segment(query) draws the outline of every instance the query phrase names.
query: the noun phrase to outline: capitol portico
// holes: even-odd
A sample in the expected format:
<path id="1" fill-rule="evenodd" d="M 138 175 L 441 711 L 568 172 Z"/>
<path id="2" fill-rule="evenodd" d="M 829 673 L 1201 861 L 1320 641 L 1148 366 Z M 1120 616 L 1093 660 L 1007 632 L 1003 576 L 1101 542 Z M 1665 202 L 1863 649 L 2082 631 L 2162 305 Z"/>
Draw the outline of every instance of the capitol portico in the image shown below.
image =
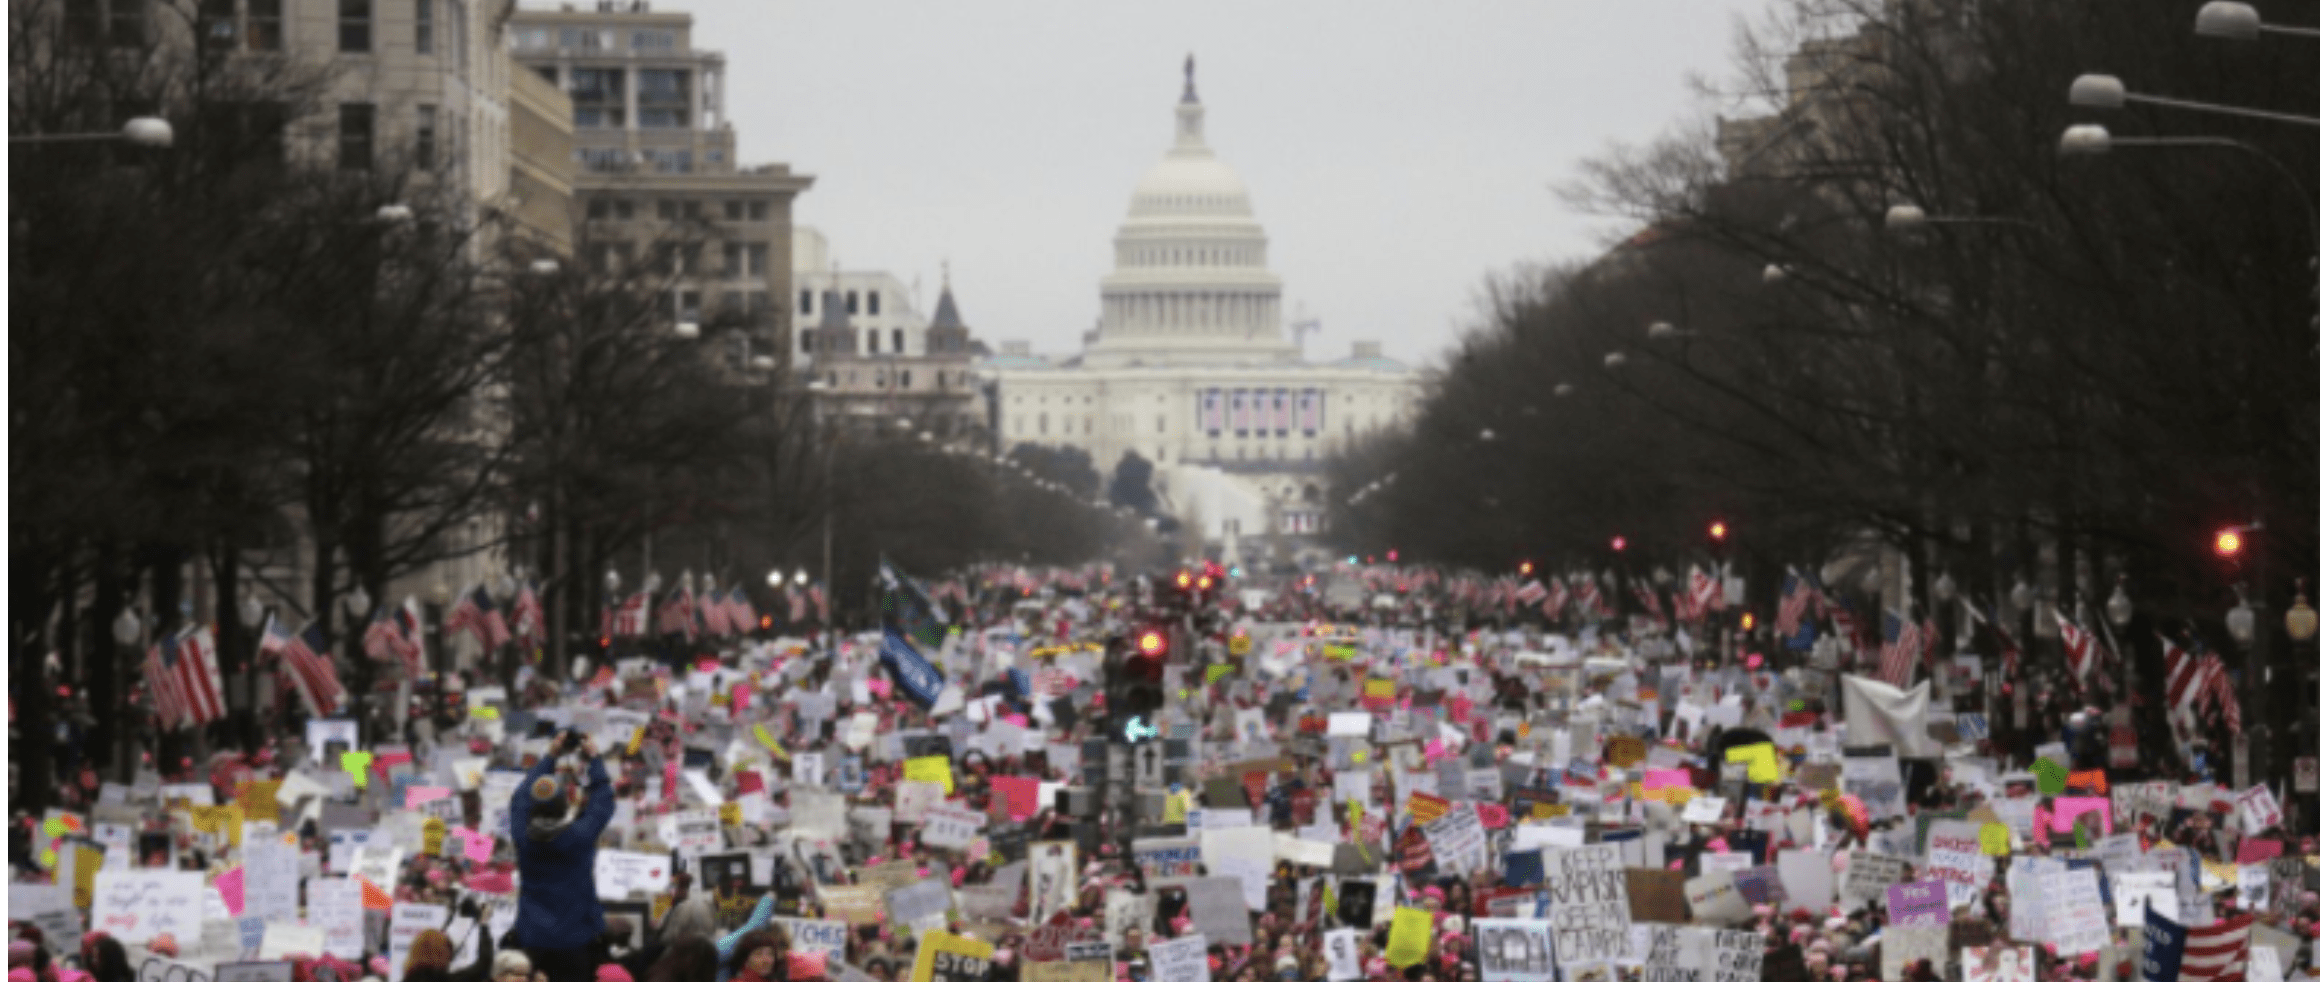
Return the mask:
<path id="1" fill-rule="evenodd" d="M 1297 537 L 1322 531 L 1327 460 L 1367 433 L 1400 426 L 1414 410 L 1419 380 L 1408 366 L 1383 356 L 1377 342 L 1355 342 L 1350 357 L 1328 362 L 1306 362 L 1299 342 L 1284 335 L 1280 278 L 1268 268 L 1268 242 L 1241 177 L 1213 153 L 1203 134 L 1205 116 L 1188 58 L 1172 146 L 1134 187 L 1127 216 L 1113 240 L 1114 270 L 1101 280 L 1099 324 L 1082 353 L 1053 361 L 1034 357 L 1018 342 L 978 366 L 997 383 L 997 422 L 1002 442 L 1073 446 L 1085 450 L 1106 478 L 1131 451 L 1154 463 L 1157 489 L 1178 517 L 1198 519 L 1203 535 L 1237 557 L 1241 538 L 1277 533 Z"/>

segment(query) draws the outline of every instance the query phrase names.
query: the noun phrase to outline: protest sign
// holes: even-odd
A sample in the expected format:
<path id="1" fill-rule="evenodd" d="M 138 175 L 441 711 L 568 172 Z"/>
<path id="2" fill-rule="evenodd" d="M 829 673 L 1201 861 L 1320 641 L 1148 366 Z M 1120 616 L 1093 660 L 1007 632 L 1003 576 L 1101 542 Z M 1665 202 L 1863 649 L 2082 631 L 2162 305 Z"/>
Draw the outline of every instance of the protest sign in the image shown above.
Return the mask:
<path id="1" fill-rule="evenodd" d="M 1329 930 L 1324 937 L 1324 954 L 1328 966 L 1327 977 L 1330 982 L 1355 982 L 1365 977 L 1359 956 L 1359 946 L 1366 931 L 1354 928 Z M 1485 982 L 1498 982 L 1489 976 L 1485 967 Z M 1485 952 L 1483 964 L 1487 967 L 1489 955 Z M 1533 982 L 1549 982 L 1542 979 Z"/>
<path id="2" fill-rule="evenodd" d="M 1226 944 L 1252 944 L 1254 939 L 1251 929 L 1250 909 L 1245 902 L 1242 882 L 1234 877 L 1204 877 L 1185 883 L 1185 891 L 1196 930 L 1204 936 Z"/>
<path id="3" fill-rule="evenodd" d="M 1547 891 L 1551 895 L 1554 949 L 1560 964 L 1568 970 L 1630 957 L 1630 913 L 1622 863 L 1617 845 L 1596 845 L 1558 851 L 1547 856 Z"/>
<path id="4" fill-rule="evenodd" d="M 1485 860 L 1485 838 L 1478 816 L 1471 806 L 1462 805 L 1452 809 L 1434 821 L 1424 826 L 1425 834 L 1432 849 L 1435 862 L 1444 875 L 1462 876 L 1481 869 Z"/>
<path id="5" fill-rule="evenodd" d="M 1151 982 L 1210 982 L 1206 939 L 1197 933 L 1173 940 L 1153 943 L 1146 946 L 1152 969 Z"/>
<path id="6" fill-rule="evenodd" d="M 1963 982 L 2036 982 L 2037 952 L 2019 945 L 1969 946 L 1961 950 Z"/>
<path id="7" fill-rule="evenodd" d="M 1889 926 L 1882 932 L 1879 950 L 1882 972 L 1881 979 L 1903 979 L 1910 967 L 1921 961 L 1929 961 L 1936 976 L 1947 976 L 1949 926 L 1944 924 L 1936 927 L 1915 927 Z"/>
<path id="8" fill-rule="evenodd" d="M 198 935 L 203 912 L 203 894 L 208 890 L 201 873 L 157 870 L 101 871 L 96 876 L 89 921 L 90 930 L 103 931 L 126 943 L 142 943 L 161 933 L 190 938 Z"/>
<path id="9" fill-rule="evenodd" d="M 388 931 L 389 970 L 388 982 L 400 982 L 412 942 L 422 931 L 444 928 L 449 918 L 449 908 L 438 904 L 395 903 L 390 913 Z"/>
<path id="10" fill-rule="evenodd" d="M 961 937 L 942 930 L 930 930 L 921 936 L 910 977 L 911 982 L 980 982 L 987 975 L 994 949 L 992 945 Z"/>
<path id="11" fill-rule="evenodd" d="M 1484 982 L 1553 982 L 1555 965 L 1549 921 L 1529 919 L 1477 918 L 1473 922 L 1475 951 Z"/>

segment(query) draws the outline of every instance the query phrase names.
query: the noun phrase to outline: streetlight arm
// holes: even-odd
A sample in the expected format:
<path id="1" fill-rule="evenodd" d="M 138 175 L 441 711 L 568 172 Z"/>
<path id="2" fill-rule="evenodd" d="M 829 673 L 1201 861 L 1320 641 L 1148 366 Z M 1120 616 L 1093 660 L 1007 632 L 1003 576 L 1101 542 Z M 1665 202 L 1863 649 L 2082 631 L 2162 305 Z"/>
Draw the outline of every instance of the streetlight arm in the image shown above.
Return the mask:
<path id="1" fill-rule="evenodd" d="M 2294 170 L 2274 156 L 2254 145 L 2233 138 L 2195 136 L 2191 137 L 2109 137 L 2108 144 L 2112 146 L 2137 146 L 2158 148 L 2185 147 L 2227 148 L 2239 150 L 2261 159 L 2277 171 L 2296 195 L 2305 213 L 2315 255 L 2320 257 L 2320 208 L 2298 178 Z"/>
<path id="2" fill-rule="evenodd" d="M 2126 101 L 2144 103 L 2163 107 L 2256 119 L 2320 128 L 2320 117 L 2314 117 L 2150 95 L 2129 92 L 2123 94 Z"/>

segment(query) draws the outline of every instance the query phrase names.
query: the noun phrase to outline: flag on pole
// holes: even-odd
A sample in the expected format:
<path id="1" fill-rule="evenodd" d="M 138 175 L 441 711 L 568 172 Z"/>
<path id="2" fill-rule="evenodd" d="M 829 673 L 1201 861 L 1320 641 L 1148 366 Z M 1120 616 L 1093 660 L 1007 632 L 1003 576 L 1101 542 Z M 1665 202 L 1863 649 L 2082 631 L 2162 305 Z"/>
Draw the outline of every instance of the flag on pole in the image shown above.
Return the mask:
<path id="1" fill-rule="evenodd" d="M 646 633 L 648 622 L 648 596 L 640 590 L 621 602 L 610 620 L 610 634 L 616 637 L 639 637 Z"/>
<path id="2" fill-rule="evenodd" d="M 727 597 L 728 619 L 737 634 L 745 634 L 758 626 L 759 615 L 749 599 L 747 590 L 741 586 L 737 585 L 730 588 Z"/>
<path id="3" fill-rule="evenodd" d="M 669 593 L 658 610 L 656 627 L 659 634 L 681 634 L 687 641 L 693 640 L 696 634 L 694 597 L 689 589 L 681 585 Z"/>
<path id="4" fill-rule="evenodd" d="M 172 639 L 162 639 L 149 646 L 143 667 L 148 689 L 159 726 L 165 731 L 177 729 L 186 715 L 184 697 L 177 683 L 173 660 L 164 656 L 164 648 L 172 644 Z"/>
<path id="5" fill-rule="evenodd" d="M 803 623 L 807 617 L 808 591 L 802 587 L 792 587 L 785 591 L 787 596 L 788 606 L 788 620 L 791 625 Z"/>
<path id="6" fill-rule="evenodd" d="M 1790 566 L 1785 574 L 1774 626 L 1776 635 L 1785 638 L 1794 638 L 1803 628 L 1817 592 Z"/>
<path id="7" fill-rule="evenodd" d="M 399 658 L 400 627 L 393 608 L 382 604 L 373 610 L 361 642 L 365 654 L 374 661 L 390 661 Z M 267 650 L 268 638 L 261 637 L 260 652 Z"/>
<path id="8" fill-rule="evenodd" d="M 394 649 L 404 665 L 406 678 L 417 679 L 425 674 L 426 657 L 424 620 L 416 596 L 407 596 L 395 616 L 400 633 L 399 641 L 395 642 Z"/>
<path id="9" fill-rule="evenodd" d="M 1689 570 L 1689 586 L 1690 604 L 1696 618 L 1705 616 L 1710 612 L 1723 609 L 1725 605 L 1723 591 L 1717 578 L 1710 576 L 1695 563 Z"/>
<path id="10" fill-rule="evenodd" d="M 328 646 L 319 623 L 311 623 L 295 636 L 270 615 L 260 647 L 261 653 L 271 651 L 281 659 L 288 680 L 297 692 L 311 717 L 324 718 L 336 715 L 344 703 L 345 692 L 327 655 Z"/>
<path id="11" fill-rule="evenodd" d="M 2204 701 L 2222 714 L 2225 729 L 2232 734 L 2240 733 L 2242 718 L 2237 694 L 2217 654 L 2210 652 L 2200 658 L 2203 681 L 2201 685 Z"/>
<path id="12" fill-rule="evenodd" d="M 2193 655 L 2173 640 L 2162 635 L 2165 674 L 2166 706 L 2171 711 L 2193 711 L 2201 696 L 2206 694 L 2205 684 L 2209 664 Z"/>
<path id="13" fill-rule="evenodd" d="M 2056 619 L 2066 660 L 2073 676 L 2082 686 L 2086 684 L 2093 669 L 2103 660 L 2101 645 L 2094 635 L 2075 624 L 2069 618 L 2061 616 L 2058 611 Z"/>
<path id="14" fill-rule="evenodd" d="M 1541 614 L 1549 620 L 1560 620 L 1570 600 L 1570 592 L 1563 577 L 1550 577 L 1551 585 L 1541 603 Z"/>
<path id="15" fill-rule="evenodd" d="M 732 633 L 726 609 L 720 593 L 710 589 L 703 594 L 697 607 L 699 621 L 706 635 L 722 637 Z"/>
<path id="16" fill-rule="evenodd" d="M 545 620 L 544 609 L 533 584 L 527 581 L 521 583 L 513 600 L 509 628 L 513 637 L 520 645 L 527 646 L 545 639 Z"/>
<path id="17" fill-rule="evenodd" d="M 1878 679 L 1897 687 L 1907 686 L 1914 675 L 1922 645 L 1919 626 L 1898 612 L 1889 609 L 1884 612 L 1882 638 L 1880 649 Z"/>
<path id="18" fill-rule="evenodd" d="M 1516 592 L 1516 598 L 1522 603 L 1529 606 L 1537 606 L 1549 597 L 1549 591 L 1536 578 L 1526 581 Z"/>

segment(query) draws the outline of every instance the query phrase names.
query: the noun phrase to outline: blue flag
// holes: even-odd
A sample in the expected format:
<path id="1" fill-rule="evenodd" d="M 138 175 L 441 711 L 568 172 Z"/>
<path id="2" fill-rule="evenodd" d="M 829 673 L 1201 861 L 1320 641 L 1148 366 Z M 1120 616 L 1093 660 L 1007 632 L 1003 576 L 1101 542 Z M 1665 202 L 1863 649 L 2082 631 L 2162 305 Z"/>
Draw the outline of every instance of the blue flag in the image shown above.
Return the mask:
<path id="1" fill-rule="evenodd" d="M 2146 906 L 2144 940 L 2141 956 L 2141 978 L 2147 982 L 2177 982 L 2187 948 L 2187 932 L 2184 927 L 2167 919 L 2151 907 Z"/>
<path id="2" fill-rule="evenodd" d="M 923 656 L 903 633 L 893 627 L 887 627 L 879 652 L 881 661 L 904 691 L 924 708 L 930 708 L 941 694 L 946 684 L 945 675 Z"/>

